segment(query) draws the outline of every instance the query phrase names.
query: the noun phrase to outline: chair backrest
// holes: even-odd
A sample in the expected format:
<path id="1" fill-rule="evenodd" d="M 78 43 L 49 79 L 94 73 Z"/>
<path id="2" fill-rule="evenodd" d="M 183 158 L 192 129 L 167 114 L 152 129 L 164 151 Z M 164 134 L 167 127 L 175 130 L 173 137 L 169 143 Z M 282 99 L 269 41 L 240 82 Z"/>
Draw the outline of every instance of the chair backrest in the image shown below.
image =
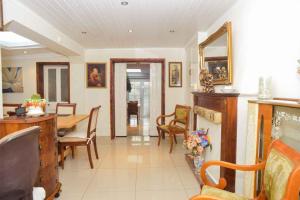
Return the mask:
<path id="1" fill-rule="evenodd" d="M 98 119 L 99 110 L 101 106 L 97 106 L 97 107 L 92 108 L 90 112 L 88 126 L 87 134 L 87 138 L 89 138 L 91 134 L 96 134 L 97 123 Z"/>
<path id="2" fill-rule="evenodd" d="M 295 199 L 299 199 L 300 183 L 300 152 L 298 152 L 281 141 L 276 139 L 270 146 L 265 168 L 264 173 L 264 177 L 263 190 L 268 200 L 280 200 L 284 199 L 286 200 Z"/>
<path id="3" fill-rule="evenodd" d="M 75 115 L 76 113 L 76 105 L 78 104 L 74 103 L 57 103 L 56 108 L 56 114 L 59 115 Z"/>
<path id="4" fill-rule="evenodd" d="M 0 139 L 0 178 L 1 182 L 0 193 L 0 200 L 11 199 L 23 199 L 27 200 L 32 199 L 32 195 L 33 187 L 37 177 L 40 163 L 39 156 L 39 145 L 38 140 L 40 131 L 39 127 L 35 126 L 8 135 Z"/>
<path id="5" fill-rule="evenodd" d="M 180 105 L 176 105 L 175 110 L 175 121 L 180 123 L 186 125 L 187 128 L 189 124 L 189 123 L 191 107 L 190 106 Z"/>
<path id="6" fill-rule="evenodd" d="M 23 105 L 21 104 L 5 103 L 3 105 L 3 114 L 6 115 L 10 115 L 10 113 L 15 113 L 15 111 L 16 109 L 21 107 Z"/>
<path id="7" fill-rule="evenodd" d="M 139 113 L 138 112 L 138 101 L 129 101 L 128 104 L 128 106 L 127 110 L 128 108 L 128 113 L 133 114 Z"/>

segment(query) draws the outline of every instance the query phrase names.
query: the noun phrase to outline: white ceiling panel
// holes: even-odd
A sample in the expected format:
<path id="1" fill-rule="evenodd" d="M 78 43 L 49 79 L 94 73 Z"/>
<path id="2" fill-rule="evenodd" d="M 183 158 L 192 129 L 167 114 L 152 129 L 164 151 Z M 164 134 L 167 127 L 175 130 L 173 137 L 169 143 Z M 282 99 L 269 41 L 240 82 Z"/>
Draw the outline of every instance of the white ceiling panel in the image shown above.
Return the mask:
<path id="1" fill-rule="evenodd" d="M 237 0 L 128 0 L 128 6 L 122 6 L 120 0 L 19 0 L 25 5 L 42 17 L 71 38 L 79 43 L 86 48 L 117 48 L 150 47 L 183 47 L 190 38 L 198 31 L 204 31 Z M 127 32 L 130 28 L 134 31 L 131 33 Z M 176 30 L 173 34 L 170 30 Z M 87 32 L 87 34 L 82 34 L 82 32 Z"/>

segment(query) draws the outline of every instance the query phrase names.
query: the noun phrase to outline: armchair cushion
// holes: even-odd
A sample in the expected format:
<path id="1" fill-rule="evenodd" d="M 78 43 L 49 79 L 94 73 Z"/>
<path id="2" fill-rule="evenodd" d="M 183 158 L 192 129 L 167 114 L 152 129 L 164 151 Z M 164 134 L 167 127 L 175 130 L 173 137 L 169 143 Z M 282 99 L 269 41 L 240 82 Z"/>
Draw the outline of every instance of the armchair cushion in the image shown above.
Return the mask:
<path id="1" fill-rule="evenodd" d="M 210 196 L 212 197 L 216 197 L 225 200 L 248 200 L 247 198 L 239 196 L 234 193 L 229 192 L 224 190 L 219 189 L 205 185 L 204 185 L 201 191 L 200 195 Z"/>
<path id="2" fill-rule="evenodd" d="M 172 129 L 176 132 L 185 132 L 186 131 L 183 127 L 176 125 L 172 125 Z M 168 125 L 162 125 L 158 126 L 158 127 L 165 132 L 169 133 L 170 129 L 169 131 L 170 126 Z"/>
<path id="3" fill-rule="evenodd" d="M 185 123 L 186 123 L 187 116 L 189 112 L 190 111 L 184 108 L 176 108 L 175 114 L 175 118 L 178 122 Z"/>
<path id="4" fill-rule="evenodd" d="M 278 151 L 274 149 L 272 149 L 269 154 L 268 157 L 266 164 L 265 171 L 264 179 L 266 196 L 271 200 L 278 200 L 282 199 L 285 193 L 288 180 L 289 177 L 294 167 L 292 162 L 284 155 Z"/>

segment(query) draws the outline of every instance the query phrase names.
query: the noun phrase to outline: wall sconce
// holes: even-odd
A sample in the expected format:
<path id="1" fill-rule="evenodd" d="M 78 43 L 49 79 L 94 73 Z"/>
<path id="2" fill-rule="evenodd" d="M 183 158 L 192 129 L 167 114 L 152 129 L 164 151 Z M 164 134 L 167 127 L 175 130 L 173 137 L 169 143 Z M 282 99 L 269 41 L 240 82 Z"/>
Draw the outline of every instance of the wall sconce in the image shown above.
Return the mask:
<path id="1" fill-rule="evenodd" d="M 297 71 L 300 75 L 300 66 L 296 67 L 298 68 L 297 69 Z M 298 64 L 300 65 L 300 59 L 297 60 Z"/>

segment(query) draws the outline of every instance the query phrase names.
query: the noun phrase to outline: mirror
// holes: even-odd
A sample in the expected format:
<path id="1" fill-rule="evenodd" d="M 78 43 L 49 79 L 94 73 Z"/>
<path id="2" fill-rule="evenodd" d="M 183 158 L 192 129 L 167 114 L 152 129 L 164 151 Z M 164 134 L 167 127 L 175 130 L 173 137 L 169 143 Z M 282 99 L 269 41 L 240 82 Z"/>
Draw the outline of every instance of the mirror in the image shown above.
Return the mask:
<path id="1" fill-rule="evenodd" d="M 231 22 L 226 22 L 221 28 L 211 35 L 203 42 L 199 45 L 200 61 L 200 69 L 207 69 L 209 73 L 213 75 L 213 85 L 227 85 L 232 84 L 232 47 Z"/>

